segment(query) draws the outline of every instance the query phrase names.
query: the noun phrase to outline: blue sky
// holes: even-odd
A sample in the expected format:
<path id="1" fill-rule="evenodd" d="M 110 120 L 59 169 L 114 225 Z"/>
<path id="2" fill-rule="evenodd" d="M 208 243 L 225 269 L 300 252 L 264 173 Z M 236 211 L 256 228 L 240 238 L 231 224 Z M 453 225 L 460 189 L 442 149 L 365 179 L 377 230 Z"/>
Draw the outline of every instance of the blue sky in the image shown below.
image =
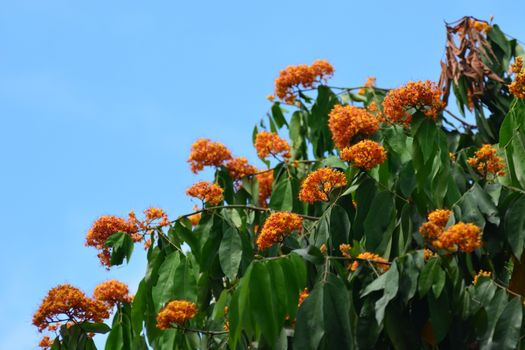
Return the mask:
<path id="1" fill-rule="evenodd" d="M 150 206 L 161 206 L 174 216 L 191 210 L 192 204 L 183 191 L 197 179 L 206 179 L 208 174 L 192 175 L 186 162 L 190 145 L 197 138 L 203 136 L 224 142 L 237 155 L 245 155 L 256 162 L 251 140 L 252 127 L 267 111 L 269 103 L 264 97 L 273 91 L 273 81 L 280 69 L 290 64 L 309 63 L 318 58 L 328 59 L 337 69 L 332 85 L 354 86 L 361 84 L 370 74 L 377 77 L 379 86 L 394 87 L 412 79 L 438 79 L 445 38 L 443 21 L 470 15 L 488 19 L 492 14 L 505 32 L 525 40 L 525 2 L 519 1 L 315 1 L 100 1 L 37 1 L 0 1 L 0 159 L 3 165 L 0 174 L 0 215 L 4 248 L 0 257 L 0 349 L 34 349 L 40 336 L 31 324 L 31 316 L 48 289 L 66 281 L 90 293 L 96 284 L 108 278 L 118 278 L 135 287 L 145 271 L 144 254 L 138 245 L 130 265 L 107 272 L 99 264 L 94 250 L 83 247 L 85 234 L 94 219 L 103 214 L 125 215 L 131 208 L 139 212 Z"/>

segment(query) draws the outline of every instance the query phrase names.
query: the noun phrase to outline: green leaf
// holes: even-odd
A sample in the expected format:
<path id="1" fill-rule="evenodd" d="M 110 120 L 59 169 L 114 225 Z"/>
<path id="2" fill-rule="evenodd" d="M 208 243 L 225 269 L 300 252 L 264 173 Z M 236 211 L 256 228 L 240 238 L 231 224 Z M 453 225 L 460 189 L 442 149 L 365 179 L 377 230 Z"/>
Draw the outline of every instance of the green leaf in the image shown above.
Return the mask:
<path id="1" fill-rule="evenodd" d="M 492 349 L 516 349 L 521 336 L 520 331 L 522 322 L 523 314 L 522 312 L 523 308 L 520 298 L 513 298 L 506 306 L 501 315 L 496 325 L 494 333 Z"/>
<path id="2" fill-rule="evenodd" d="M 127 233 L 123 232 L 118 232 L 111 235 L 105 242 L 107 246 L 111 248 L 111 258 L 110 262 L 111 266 L 118 265 L 122 264 L 125 257 L 128 263 L 133 250 L 133 242 L 131 238 Z"/>
<path id="3" fill-rule="evenodd" d="M 139 284 L 138 288 L 133 300 L 131 308 L 131 313 L 132 327 L 135 333 L 138 334 L 142 332 L 144 320 L 144 315 L 146 311 L 146 296 L 147 290 L 146 292 L 147 285 L 144 278 Z"/>
<path id="4" fill-rule="evenodd" d="M 395 208 L 393 195 L 389 192 L 380 192 L 374 197 L 364 223 L 364 232 L 366 249 L 370 251 L 376 251 L 383 241 L 388 240 L 392 233 L 391 227 L 393 222 L 395 221 Z M 360 204 L 358 200 L 358 209 Z"/>
<path id="5" fill-rule="evenodd" d="M 294 194 L 291 180 L 288 177 L 282 176 L 274 185 L 275 186 L 272 191 L 272 195 L 270 199 L 269 207 L 276 210 L 285 211 L 293 211 Z"/>
<path id="6" fill-rule="evenodd" d="M 182 255 L 177 251 L 168 255 L 162 264 L 159 270 L 159 277 L 157 283 L 153 288 L 152 293 L 156 311 L 157 311 L 167 302 L 173 299 L 184 299 L 192 301 L 196 300 L 196 283 L 195 276 L 191 268 L 190 262 Z"/>
<path id="7" fill-rule="evenodd" d="M 432 289 L 435 297 L 438 298 L 440 297 L 441 293 L 442 292 L 445 285 L 446 279 L 446 275 L 444 270 L 438 265 L 437 264 L 437 268 L 435 271 L 434 276 L 434 280 L 432 285 Z"/>
<path id="8" fill-rule="evenodd" d="M 432 324 L 432 329 L 437 343 L 441 342 L 446 336 L 450 328 L 452 320 L 452 314 L 450 308 L 446 291 L 441 293 L 439 298 L 434 297 L 434 293 L 429 293 L 427 298 L 429 306 L 430 316 Z"/>
<path id="9" fill-rule="evenodd" d="M 322 340 L 325 349 L 348 349 L 353 348 L 353 339 L 349 316 L 350 306 L 350 300 L 348 292 L 343 282 L 338 278 L 331 274 L 329 274 L 326 282 L 323 281 L 317 284 L 309 295 L 302 304 L 298 311 L 296 327 L 294 338 L 294 348 L 301 349 L 319 349 Z"/>
<path id="10" fill-rule="evenodd" d="M 250 280 L 250 302 L 251 310 L 248 312 L 252 312 L 257 324 L 260 328 L 263 336 L 272 345 L 277 339 L 284 321 L 284 318 L 280 319 L 277 317 L 275 304 L 276 302 L 273 298 L 271 279 L 268 271 L 263 263 L 254 263 L 252 273 Z"/>
<path id="11" fill-rule="evenodd" d="M 236 229 L 232 227 L 230 227 L 224 231 L 222 240 L 219 249 L 219 259 L 221 267 L 225 275 L 231 280 L 235 279 L 238 271 L 242 256 L 242 242 L 240 237 Z"/>
<path id="12" fill-rule="evenodd" d="M 518 260 L 521 257 L 523 250 L 525 238 L 525 195 L 519 194 L 510 204 L 505 214 L 503 225 L 505 235 L 514 255 Z"/>
<path id="13" fill-rule="evenodd" d="M 422 297 L 426 295 L 431 288 L 438 270 L 440 269 L 439 264 L 439 258 L 431 258 L 425 265 L 422 270 L 419 279 L 419 295 Z"/>
<path id="14" fill-rule="evenodd" d="M 381 324 L 383 320 L 385 312 L 385 309 L 389 302 L 396 297 L 398 291 L 399 285 L 399 272 L 395 261 L 384 275 L 386 275 L 385 280 L 385 284 L 384 293 L 382 297 L 376 302 L 375 307 L 375 313 L 376 319 L 378 324 Z"/>
<path id="15" fill-rule="evenodd" d="M 110 331 L 111 329 L 107 324 L 103 323 L 99 323 L 83 322 L 81 325 L 81 327 L 84 331 L 93 333 L 104 334 Z"/>
<path id="16" fill-rule="evenodd" d="M 288 126 L 287 122 L 284 116 L 279 102 L 276 102 L 272 105 L 271 110 L 274 121 L 279 129 L 284 125 Z"/>

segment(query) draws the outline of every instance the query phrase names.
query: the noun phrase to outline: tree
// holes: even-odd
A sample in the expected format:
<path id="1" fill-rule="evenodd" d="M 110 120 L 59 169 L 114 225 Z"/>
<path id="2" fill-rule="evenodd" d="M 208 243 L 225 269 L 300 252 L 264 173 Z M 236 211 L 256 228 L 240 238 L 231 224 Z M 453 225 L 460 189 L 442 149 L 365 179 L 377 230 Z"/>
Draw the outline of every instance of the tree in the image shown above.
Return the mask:
<path id="1" fill-rule="evenodd" d="M 147 270 L 133 299 L 129 295 L 127 286 L 117 281 L 104 282 L 90 297 L 68 284 L 51 289 L 32 321 L 41 330 L 55 331 L 54 341 L 46 335 L 40 346 L 53 349 L 94 349 L 93 333 L 109 333 L 105 349 L 343 349 L 490 348 L 507 349 L 524 348 L 525 322 L 523 315 L 525 218 L 525 74 L 520 56 L 524 51 L 495 25 L 469 17 L 447 25 L 446 55 L 439 83 L 415 81 L 394 89 L 378 88 L 373 77 L 358 88 L 338 88 L 327 84 L 335 69 L 326 61 L 319 60 L 310 65 L 289 66 L 279 73 L 270 113 L 253 130 L 253 142 L 266 169 L 258 169 L 242 157 L 234 157 L 224 144 L 202 138 L 192 145 L 189 161 L 193 173 L 210 166 L 216 168 L 214 182 L 200 181 L 186 191 L 203 204 L 193 212 L 170 220 L 161 208 L 148 208 L 140 220 L 132 211 L 127 218 L 104 216 L 96 221 L 86 237 L 86 244 L 97 249 L 102 264 L 108 268 L 130 259 L 134 244 L 142 241 L 147 249 Z M 453 91 L 461 117 L 446 108 Z M 116 309 L 111 326 L 103 323 L 112 307 Z M 474 112 L 476 124 L 465 121 L 467 111 Z M 288 140 L 278 135 L 288 132 Z"/>

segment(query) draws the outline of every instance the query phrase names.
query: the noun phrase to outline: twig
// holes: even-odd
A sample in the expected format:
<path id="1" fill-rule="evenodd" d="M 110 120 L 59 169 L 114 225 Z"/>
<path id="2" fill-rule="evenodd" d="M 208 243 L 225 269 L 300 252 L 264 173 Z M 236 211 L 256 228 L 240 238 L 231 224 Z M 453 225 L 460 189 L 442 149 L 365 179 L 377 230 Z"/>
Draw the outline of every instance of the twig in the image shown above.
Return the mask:
<path id="1" fill-rule="evenodd" d="M 184 332 L 190 332 L 203 334 L 212 335 L 220 335 L 227 334 L 230 332 L 226 331 L 221 331 L 205 330 L 192 328 L 175 325 L 174 328 L 180 330 Z"/>
<path id="2" fill-rule="evenodd" d="M 183 218 L 189 217 L 200 213 L 212 211 L 218 209 L 243 209 L 256 211 L 263 212 L 268 212 L 273 210 L 269 208 L 258 207 L 250 205 L 236 204 L 231 205 L 226 205 L 210 207 L 201 209 L 188 214 L 181 215 L 176 219 L 170 222 L 174 223 L 178 221 Z M 302 214 L 295 214 L 305 219 L 315 221 L 321 218 Z"/>
<path id="3" fill-rule="evenodd" d="M 447 109 L 444 110 L 444 111 L 456 120 L 460 122 L 463 126 L 469 129 L 473 129 L 477 128 L 477 126 L 473 124 L 469 123 L 458 116 L 454 114 Z"/>

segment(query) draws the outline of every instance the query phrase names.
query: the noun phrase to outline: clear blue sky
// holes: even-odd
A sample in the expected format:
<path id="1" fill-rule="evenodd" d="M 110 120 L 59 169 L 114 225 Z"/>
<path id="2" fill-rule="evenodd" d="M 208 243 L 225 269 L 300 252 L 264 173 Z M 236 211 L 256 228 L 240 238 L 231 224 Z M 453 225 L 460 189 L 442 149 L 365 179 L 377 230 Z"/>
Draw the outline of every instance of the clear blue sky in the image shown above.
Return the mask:
<path id="1" fill-rule="evenodd" d="M 0 349 L 34 349 L 40 336 L 31 324 L 31 317 L 47 290 L 59 283 L 71 283 L 90 293 L 96 284 L 108 278 L 119 278 L 135 288 L 145 269 L 143 253 L 138 245 L 131 265 L 106 272 L 99 264 L 94 250 L 83 247 L 85 234 L 94 219 L 103 214 L 125 215 L 131 208 L 139 212 L 150 206 L 161 206 L 174 216 L 191 210 L 192 204 L 183 191 L 197 179 L 206 179 L 206 173 L 196 177 L 190 173 L 186 160 L 191 143 L 201 135 L 225 142 L 235 154 L 256 158 L 251 143 L 252 126 L 267 112 L 270 103 L 264 99 L 273 90 L 273 81 L 280 69 L 289 64 L 310 63 L 317 58 L 327 58 L 336 68 L 333 85 L 359 85 L 370 75 L 377 76 L 379 86 L 393 87 L 412 79 L 439 79 L 439 60 L 443 57 L 444 35 L 443 21 L 471 15 L 487 19 L 491 14 L 506 33 L 525 39 L 525 1 L 304 1 L 100 1 L 17 0 L 0 2 L 0 151 L 2 166 L 0 177 L 0 214 L 3 248 L 0 257 Z"/>

